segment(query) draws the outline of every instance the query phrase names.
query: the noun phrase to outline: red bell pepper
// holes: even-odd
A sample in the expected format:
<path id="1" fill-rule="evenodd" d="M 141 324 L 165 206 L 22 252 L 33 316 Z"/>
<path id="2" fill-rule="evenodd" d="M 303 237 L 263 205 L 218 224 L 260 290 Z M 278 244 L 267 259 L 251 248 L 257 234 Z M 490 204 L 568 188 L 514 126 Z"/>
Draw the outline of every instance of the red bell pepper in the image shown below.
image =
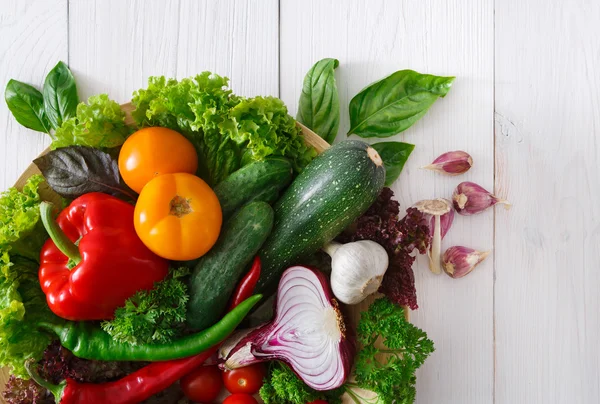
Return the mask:
<path id="1" fill-rule="evenodd" d="M 58 215 L 56 222 L 52 219 L 52 205 L 47 203 L 41 205 L 42 220 L 51 238 L 46 242 L 41 251 L 39 276 L 40 282 L 50 308 L 56 315 L 69 320 L 99 320 L 112 318 L 116 308 L 123 306 L 126 300 L 138 291 L 151 289 L 155 283 L 164 279 L 168 272 L 168 261 L 152 253 L 142 242 L 137 235 L 134 228 L 134 206 L 112 196 L 101 193 L 88 193 L 76 199 Z"/>

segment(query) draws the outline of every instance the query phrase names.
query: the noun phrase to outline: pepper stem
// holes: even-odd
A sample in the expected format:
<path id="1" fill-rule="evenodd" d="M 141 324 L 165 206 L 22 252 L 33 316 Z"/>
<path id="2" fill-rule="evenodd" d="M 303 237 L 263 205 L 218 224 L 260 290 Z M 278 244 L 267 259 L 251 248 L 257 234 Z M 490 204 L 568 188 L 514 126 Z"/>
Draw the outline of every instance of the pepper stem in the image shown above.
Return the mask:
<path id="1" fill-rule="evenodd" d="M 75 266 L 81 262 L 81 256 L 78 248 L 65 234 L 52 217 L 53 204 L 45 201 L 40 204 L 40 209 L 41 219 L 44 226 L 50 237 L 61 252 L 69 258 L 69 259 Z"/>
<path id="2" fill-rule="evenodd" d="M 57 385 L 53 384 L 42 378 L 39 374 L 33 367 L 33 360 L 28 360 L 25 365 L 27 372 L 32 379 L 38 384 L 52 393 L 55 399 L 56 403 L 60 403 L 64 394 L 65 390 L 67 386 L 67 382 L 63 381 Z"/>

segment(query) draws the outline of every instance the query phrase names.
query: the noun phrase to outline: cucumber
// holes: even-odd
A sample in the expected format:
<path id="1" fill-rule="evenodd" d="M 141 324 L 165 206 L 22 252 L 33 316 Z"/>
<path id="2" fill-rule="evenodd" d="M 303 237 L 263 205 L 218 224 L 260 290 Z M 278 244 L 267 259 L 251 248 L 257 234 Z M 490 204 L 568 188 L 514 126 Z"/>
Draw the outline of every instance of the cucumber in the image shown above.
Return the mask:
<path id="1" fill-rule="evenodd" d="M 215 187 L 214 190 L 220 202 L 224 218 L 228 218 L 232 214 L 240 207 L 249 202 L 254 201 L 263 201 L 270 204 L 275 202 L 279 195 L 280 191 L 288 186 L 292 180 L 293 176 L 293 169 L 290 161 L 284 158 L 276 157 L 272 157 L 263 161 L 253 162 L 236 171 Z"/>
<path id="2" fill-rule="evenodd" d="M 231 294 L 242 274 L 264 243 L 272 229 L 274 218 L 273 210 L 270 205 L 264 202 L 259 201 L 250 203 L 244 206 L 226 222 L 217 242 L 209 252 L 201 258 L 195 267 L 190 278 L 190 299 L 188 303 L 187 318 L 188 325 L 194 329 L 204 329 L 216 323 L 221 317 L 229 301 Z"/>
<path id="3" fill-rule="evenodd" d="M 292 183 L 275 205 L 275 224 L 272 232 L 259 254 L 262 261 L 261 277 L 255 290 L 266 295 L 274 292 L 282 272 L 291 264 L 295 264 L 302 258 L 315 252 L 332 240 L 369 208 L 382 190 L 385 180 L 385 168 L 377 152 L 366 143 L 361 141 L 351 140 L 336 144 L 314 159 Z"/>

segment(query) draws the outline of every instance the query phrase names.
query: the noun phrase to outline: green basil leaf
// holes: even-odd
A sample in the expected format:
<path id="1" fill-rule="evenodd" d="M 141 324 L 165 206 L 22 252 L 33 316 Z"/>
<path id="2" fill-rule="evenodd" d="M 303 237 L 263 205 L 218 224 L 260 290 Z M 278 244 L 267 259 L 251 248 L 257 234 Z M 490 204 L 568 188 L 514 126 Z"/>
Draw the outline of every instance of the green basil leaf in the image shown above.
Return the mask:
<path id="1" fill-rule="evenodd" d="M 400 142 L 380 142 L 371 145 L 379 154 L 383 161 L 386 172 L 385 186 L 391 186 L 399 176 L 408 158 L 414 149 L 415 146 L 411 144 Z"/>
<path id="2" fill-rule="evenodd" d="M 30 85 L 11 79 L 6 86 L 5 95 L 5 99 L 9 109 L 17 121 L 22 125 L 30 129 L 41 132 L 49 133 L 51 127 L 44 110 L 43 96 L 39 91 Z"/>
<path id="3" fill-rule="evenodd" d="M 420 119 L 427 111 L 437 98 L 445 96 L 451 87 L 454 77 L 442 77 L 424 74 L 409 70 L 400 70 L 364 89 L 351 100 L 349 108 L 351 128 L 347 134 L 355 134 L 362 137 L 389 137 L 407 129 Z"/>
<path id="4" fill-rule="evenodd" d="M 66 64 L 61 61 L 49 72 L 45 80 L 43 91 L 43 97 L 45 110 L 52 127 L 56 129 L 62 125 L 63 121 L 75 116 L 77 107 L 79 100 L 74 77 Z"/>
<path id="5" fill-rule="evenodd" d="M 297 120 L 311 129 L 330 144 L 335 140 L 338 131 L 340 118 L 340 106 L 334 71 L 340 65 L 337 59 L 326 58 L 319 61 L 308 71 L 304 79 L 302 92 L 300 96 L 297 116 Z"/>
<path id="6" fill-rule="evenodd" d="M 92 192 L 103 192 L 127 200 L 136 200 L 135 192 L 125 185 L 120 176 L 117 161 L 109 154 L 95 148 L 80 146 L 70 146 L 51 151 L 33 161 L 46 179 L 47 184 L 59 195 L 68 199 L 74 199 L 84 194 Z"/>

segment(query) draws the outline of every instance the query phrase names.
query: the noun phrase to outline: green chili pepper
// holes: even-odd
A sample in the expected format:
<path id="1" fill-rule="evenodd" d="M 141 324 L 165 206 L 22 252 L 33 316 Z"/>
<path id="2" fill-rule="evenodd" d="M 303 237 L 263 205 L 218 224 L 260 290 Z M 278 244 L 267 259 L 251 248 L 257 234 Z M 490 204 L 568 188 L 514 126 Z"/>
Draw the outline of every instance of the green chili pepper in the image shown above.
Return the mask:
<path id="1" fill-rule="evenodd" d="M 77 357 L 87 359 L 109 361 L 164 361 L 188 357 L 199 353 L 217 344 L 229 335 L 241 322 L 257 302 L 262 299 L 262 295 L 254 295 L 244 301 L 222 318 L 219 322 L 203 331 L 184 337 L 176 341 L 166 344 L 143 344 L 135 345 L 115 341 L 111 336 L 96 325 L 85 322 L 66 322 L 59 324 L 39 323 L 40 327 L 56 334 L 64 347 L 70 350 Z"/>

